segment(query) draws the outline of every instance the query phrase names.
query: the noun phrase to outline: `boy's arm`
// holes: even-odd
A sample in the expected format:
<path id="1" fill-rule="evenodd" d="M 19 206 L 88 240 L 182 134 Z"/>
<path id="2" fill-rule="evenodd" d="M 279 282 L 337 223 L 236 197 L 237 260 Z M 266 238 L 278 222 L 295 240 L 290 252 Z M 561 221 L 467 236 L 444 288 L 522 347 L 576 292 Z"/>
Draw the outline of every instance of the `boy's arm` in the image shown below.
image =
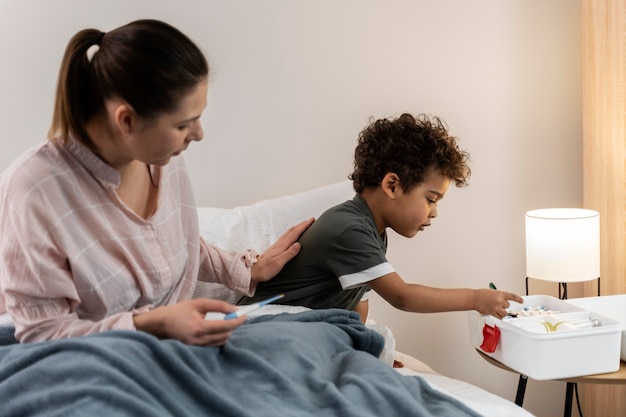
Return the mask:
<path id="1" fill-rule="evenodd" d="M 497 317 L 506 317 L 506 310 L 509 306 L 509 300 L 523 302 L 521 297 L 512 293 L 489 289 L 471 289 L 467 288 L 445 289 L 430 287 L 418 284 L 408 284 L 396 273 L 394 272 L 368 282 L 368 285 L 394 307 L 404 311 L 424 313 L 454 311 L 464 311 L 475 310 L 483 314 L 488 314 Z"/>

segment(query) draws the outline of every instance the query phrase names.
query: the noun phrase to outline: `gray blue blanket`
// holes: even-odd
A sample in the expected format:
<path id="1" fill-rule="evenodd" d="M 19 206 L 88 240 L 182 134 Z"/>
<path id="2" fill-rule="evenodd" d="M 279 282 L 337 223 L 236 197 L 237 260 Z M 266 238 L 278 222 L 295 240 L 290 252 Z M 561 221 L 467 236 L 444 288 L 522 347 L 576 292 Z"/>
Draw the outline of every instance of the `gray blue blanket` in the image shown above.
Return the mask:
<path id="1" fill-rule="evenodd" d="M 0 347 L 0 415 L 4 417 L 16 416 L 176 416 L 231 416 L 235 417 L 290 416 L 378 416 L 476 416 L 465 405 L 433 389 L 419 377 L 403 376 L 376 358 L 383 346 L 383 337 L 361 324 L 356 315 L 342 310 L 318 310 L 302 313 L 258 317 L 237 329 L 228 343 L 222 348 L 189 346 L 174 340 L 160 340 L 145 333 L 132 331 L 111 331 L 91 336 L 24 345 Z"/>

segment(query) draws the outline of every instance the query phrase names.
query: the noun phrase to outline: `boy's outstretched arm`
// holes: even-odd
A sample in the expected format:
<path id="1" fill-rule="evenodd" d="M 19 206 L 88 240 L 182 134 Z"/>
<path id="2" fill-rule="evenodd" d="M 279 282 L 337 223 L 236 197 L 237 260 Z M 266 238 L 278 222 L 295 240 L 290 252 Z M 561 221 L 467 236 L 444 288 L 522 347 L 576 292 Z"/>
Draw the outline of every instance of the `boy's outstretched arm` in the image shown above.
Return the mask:
<path id="1" fill-rule="evenodd" d="M 488 314 L 500 318 L 506 316 L 506 310 L 510 305 L 509 301 L 523 302 L 522 298 L 516 294 L 508 292 L 490 289 L 471 289 L 467 288 L 447 289 L 437 288 L 416 284 L 407 283 L 395 272 L 394 272 L 368 282 L 369 286 L 394 307 L 404 311 L 424 313 L 454 311 L 464 311 L 475 310 L 482 314 Z"/>

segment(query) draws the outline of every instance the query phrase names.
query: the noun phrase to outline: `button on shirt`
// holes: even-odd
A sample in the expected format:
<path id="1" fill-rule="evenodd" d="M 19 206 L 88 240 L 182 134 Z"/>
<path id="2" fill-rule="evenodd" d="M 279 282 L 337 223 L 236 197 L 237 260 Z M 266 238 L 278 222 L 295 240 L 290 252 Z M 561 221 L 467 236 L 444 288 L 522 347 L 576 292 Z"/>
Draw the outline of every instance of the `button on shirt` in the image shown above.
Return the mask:
<path id="1" fill-rule="evenodd" d="M 166 166 L 150 168 L 158 187 L 158 208 L 150 218 L 144 219 L 129 209 L 117 195 L 116 190 L 120 183 L 120 174 L 83 145 L 71 141 L 66 145 L 48 142 L 27 152 L 16 160 L 0 177 L 0 312 L 7 310 L 15 321 L 17 339 L 23 341 L 36 341 L 82 335 L 112 329 L 134 329 L 133 316 L 148 311 L 154 307 L 168 305 L 191 298 L 197 280 L 219 282 L 238 292 L 254 294 L 250 279 L 250 251 L 227 252 L 208 245 L 200 238 L 196 207 L 183 157 L 173 157 Z"/>

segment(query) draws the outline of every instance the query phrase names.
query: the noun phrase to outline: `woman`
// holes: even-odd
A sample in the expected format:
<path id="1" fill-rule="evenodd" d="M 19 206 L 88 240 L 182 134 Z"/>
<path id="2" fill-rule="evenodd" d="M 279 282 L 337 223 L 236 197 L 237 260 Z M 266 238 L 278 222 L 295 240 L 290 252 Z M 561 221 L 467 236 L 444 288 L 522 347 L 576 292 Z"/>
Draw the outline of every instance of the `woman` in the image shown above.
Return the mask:
<path id="1" fill-rule="evenodd" d="M 193 344 L 222 345 L 245 319 L 204 321 L 206 311 L 229 313 L 237 308 L 221 301 L 191 298 L 197 280 L 220 282 L 235 290 L 253 296 L 257 282 L 269 280 L 301 249 L 296 239 L 312 223 L 312 219 L 295 226 L 261 256 L 251 251 L 229 253 L 207 245 L 200 237 L 193 194 L 181 154 L 191 142 L 203 139 L 200 117 L 206 105 L 209 67 L 200 49 L 180 31 L 165 23 L 153 20 L 138 20 L 107 33 L 92 29 L 81 30 L 69 41 L 60 70 L 50 140 L 20 156 L 0 177 L 0 311 L 7 309 L 15 324 L 15 336 L 21 343 L 84 335 L 112 329 L 135 329 Z"/>

